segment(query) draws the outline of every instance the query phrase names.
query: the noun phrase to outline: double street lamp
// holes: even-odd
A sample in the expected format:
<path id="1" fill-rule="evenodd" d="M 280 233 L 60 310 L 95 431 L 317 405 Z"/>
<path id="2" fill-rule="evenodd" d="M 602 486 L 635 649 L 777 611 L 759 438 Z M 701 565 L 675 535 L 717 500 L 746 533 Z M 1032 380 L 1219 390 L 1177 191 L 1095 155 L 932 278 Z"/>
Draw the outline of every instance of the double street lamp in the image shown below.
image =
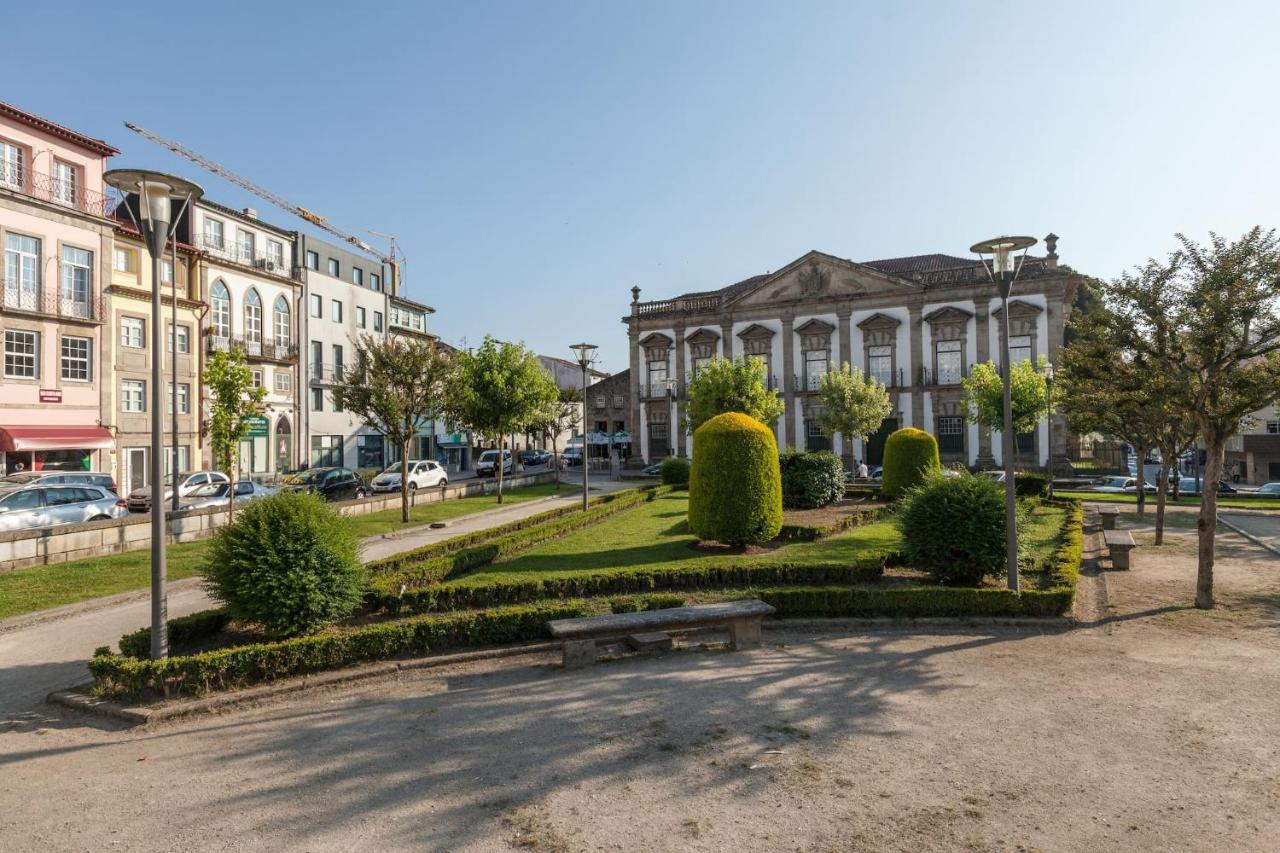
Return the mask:
<path id="1" fill-rule="evenodd" d="M 584 512 L 588 506 L 588 455 L 589 447 L 586 426 L 586 415 L 585 394 L 587 387 L 588 370 L 598 346 L 588 343 L 577 343 L 570 347 L 576 354 L 582 373 L 582 404 L 583 408 L 582 427 L 583 444 L 582 449 L 582 470 L 583 482 L 582 505 Z"/>
<path id="2" fill-rule="evenodd" d="M 1019 586 L 1014 457 L 1015 453 L 1015 438 L 1013 430 L 1011 387 L 1011 369 L 1009 349 L 1009 300 L 1013 285 L 1021 271 L 1027 250 L 1038 242 L 1035 238 L 1002 236 L 974 244 L 970 250 L 979 255 L 990 279 L 996 284 L 1002 300 L 1001 337 L 1003 396 L 1002 460 L 1005 478 L 1007 561 L 1007 583 L 1010 590 L 1017 591 Z"/>
<path id="3" fill-rule="evenodd" d="M 166 515 L 163 494 L 164 483 L 163 390 L 164 386 L 161 283 L 164 251 L 188 205 L 202 196 L 203 190 L 199 185 L 181 178 L 154 171 L 118 169 L 105 172 L 104 181 L 126 196 L 125 208 L 144 241 L 152 261 L 151 362 L 151 383 L 150 406 L 151 438 L 149 471 L 151 506 L 151 657 L 156 660 L 168 655 L 165 545 L 166 533 Z M 128 203 L 128 195 L 137 196 L 139 213 L 136 217 Z M 177 293 L 175 268 L 175 287 L 172 295 L 176 306 Z M 181 204 L 174 216 L 174 202 Z"/>

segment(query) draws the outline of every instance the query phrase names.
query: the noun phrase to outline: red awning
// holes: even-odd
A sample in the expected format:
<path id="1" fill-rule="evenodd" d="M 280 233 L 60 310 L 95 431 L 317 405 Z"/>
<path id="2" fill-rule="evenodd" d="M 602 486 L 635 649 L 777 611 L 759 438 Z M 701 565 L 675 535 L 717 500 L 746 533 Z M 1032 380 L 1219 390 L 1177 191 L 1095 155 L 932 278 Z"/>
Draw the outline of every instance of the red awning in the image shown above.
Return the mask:
<path id="1" fill-rule="evenodd" d="M 115 447 L 115 441 L 110 431 L 102 427 L 78 426 L 13 426 L 0 428 L 0 451 L 35 451 L 69 449 L 109 449 Z"/>

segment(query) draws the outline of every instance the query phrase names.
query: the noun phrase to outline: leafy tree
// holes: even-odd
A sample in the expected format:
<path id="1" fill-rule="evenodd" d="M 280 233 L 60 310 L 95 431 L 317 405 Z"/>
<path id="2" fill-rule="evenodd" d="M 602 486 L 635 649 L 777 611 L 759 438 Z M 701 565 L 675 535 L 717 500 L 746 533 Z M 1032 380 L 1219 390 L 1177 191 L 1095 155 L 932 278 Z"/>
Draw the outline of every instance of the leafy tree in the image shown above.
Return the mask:
<path id="1" fill-rule="evenodd" d="M 996 365 L 990 361 L 974 365 L 969 377 L 961 380 L 965 392 L 966 414 L 969 422 L 997 431 L 1003 431 L 1003 379 Z M 1026 359 L 1012 366 L 1011 374 L 1011 392 L 1014 433 L 1024 433 L 1034 430 L 1046 413 L 1047 397 L 1043 368 L 1045 361 L 1042 357 L 1036 365 Z"/>
<path id="2" fill-rule="evenodd" d="M 893 408 L 890 396 L 884 385 L 873 376 L 865 375 L 860 369 L 845 363 L 837 370 L 828 372 L 821 377 L 817 394 L 823 410 L 817 419 L 822 429 L 829 434 L 839 432 L 848 439 L 858 438 L 864 441 L 878 430 Z"/>
<path id="3" fill-rule="evenodd" d="M 552 446 L 553 467 L 556 473 L 556 490 L 561 487 L 558 445 L 559 436 L 566 431 L 575 430 L 582 421 L 582 392 L 577 387 L 560 388 L 557 397 L 537 412 L 527 429 L 534 434 L 545 436 Z"/>
<path id="4" fill-rule="evenodd" d="M 259 415 L 267 392 L 265 387 L 255 387 L 252 372 L 247 365 L 243 349 L 236 345 L 228 351 L 218 351 L 208 358 L 201 382 L 209 389 L 211 411 L 207 427 L 210 448 L 215 467 L 227 473 L 234 487 L 240 442 L 247 438 L 251 418 Z M 235 490 L 233 486 L 228 493 L 228 522 L 234 517 Z M 155 500 L 160 500 L 158 491 Z"/>
<path id="5" fill-rule="evenodd" d="M 690 433 L 715 416 L 728 412 L 741 412 L 767 425 L 771 425 L 783 414 L 784 404 L 775 391 L 768 390 L 765 378 L 765 365 L 762 359 L 737 357 L 733 360 L 714 358 L 689 383 L 687 391 L 688 398 L 683 417 L 685 430 Z"/>
<path id="6" fill-rule="evenodd" d="M 541 364 L 536 354 L 521 344 L 501 342 L 487 336 L 480 348 L 458 354 L 459 377 L 458 392 L 449 402 L 448 419 L 479 433 L 496 438 L 499 452 L 496 468 L 498 503 L 502 503 L 503 466 L 502 453 L 503 436 L 524 430 L 558 398 L 559 390 L 552 376 Z"/>
<path id="7" fill-rule="evenodd" d="M 1280 245 L 1274 232 L 1255 227 L 1232 243 L 1211 232 L 1209 245 L 1203 247 L 1179 233 L 1180 248 L 1162 262 L 1153 260 L 1108 286 L 1106 297 L 1119 322 L 1134 330 L 1132 338 L 1137 352 L 1184 389 L 1206 449 L 1206 473 L 1198 522 L 1198 567 L 1195 606 L 1205 609 L 1213 608 L 1213 577 L 1218 485 L 1223 472 L 1225 444 L 1251 413 L 1274 403 L 1280 395 Z"/>
<path id="8" fill-rule="evenodd" d="M 343 376 L 333 390 L 334 401 L 378 431 L 400 451 L 402 522 L 410 521 L 408 462 L 410 457 L 410 444 L 423 424 L 443 412 L 456 388 L 456 372 L 451 357 L 433 342 L 395 336 L 383 338 L 363 335 L 356 341 L 355 366 Z"/>

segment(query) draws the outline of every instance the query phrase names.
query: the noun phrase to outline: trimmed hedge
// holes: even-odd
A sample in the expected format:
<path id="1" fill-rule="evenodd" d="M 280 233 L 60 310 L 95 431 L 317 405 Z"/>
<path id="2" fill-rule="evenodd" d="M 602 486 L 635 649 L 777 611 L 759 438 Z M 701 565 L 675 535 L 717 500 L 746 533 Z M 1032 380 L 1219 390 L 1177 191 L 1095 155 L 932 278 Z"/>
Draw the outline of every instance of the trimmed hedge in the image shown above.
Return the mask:
<path id="1" fill-rule="evenodd" d="M 783 507 L 788 508 L 815 508 L 825 506 L 838 500 L 844 495 L 844 471 L 842 461 L 832 451 L 803 452 L 786 451 L 780 457 Z"/>
<path id="2" fill-rule="evenodd" d="M 380 660 L 422 656 L 441 649 L 480 645 L 495 645 L 548 638 L 547 621 L 599 613 L 599 605 L 581 601 L 567 602 L 432 616 L 377 624 L 341 633 L 329 633 L 156 660 L 98 654 L 88 663 L 98 694 L 118 696 L 170 696 L 240 688 L 252 684 Z"/>
<path id="3" fill-rule="evenodd" d="M 1042 498 L 1047 496 L 1049 484 L 1051 480 L 1050 476 L 1046 473 L 1027 471 L 1029 472 L 1016 472 L 1015 477 L 1015 495 L 1021 497 L 1031 497 Z"/>
<path id="4" fill-rule="evenodd" d="M 694 432 L 693 463 L 689 486 L 688 522 L 691 532 L 700 539 L 735 545 L 764 543 L 776 537 L 782 525 L 782 494 L 778 450 L 773 432 L 761 422 L 743 413 L 727 412 L 709 419 Z"/>
<path id="5" fill-rule="evenodd" d="M 859 526 L 868 521 L 878 519 L 882 513 L 882 507 L 867 507 L 858 509 L 828 525 L 783 523 L 776 540 L 786 542 L 811 542 Z"/>
<path id="6" fill-rule="evenodd" d="M 881 494 L 887 498 L 897 498 L 907 490 L 922 482 L 927 471 L 941 469 L 939 450 L 936 439 L 929 433 L 915 428 L 908 427 L 890 433 L 884 445 Z"/>
<path id="7" fill-rule="evenodd" d="M 171 645 L 185 644 L 222 631 L 230 621 L 230 613 L 224 608 L 195 612 L 189 615 L 168 620 L 167 625 L 168 638 Z M 149 626 L 120 637 L 118 644 L 121 654 L 127 657 L 142 658 L 150 658 L 151 631 Z"/>
<path id="8" fill-rule="evenodd" d="M 661 480 L 664 485 L 686 488 L 689 483 L 691 464 L 689 460 L 682 457 L 667 457 L 661 464 L 660 470 Z"/>
<path id="9" fill-rule="evenodd" d="M 902 534 L 904 554 L 909 565 L 929 572 L 938 583 L 961 586 L 978 586 L 985 576 L 999 573 L 1005 568 L 1006 550 L 1004 489 L 988 478 L 965 475 L 946 477 L 934 473 L 906 492 L 896 520 Z"/>
<path id="10" fill-rule="evenodd" d="M 660 593 L 655 595 L 636 597 L 617 597 L 609 600 L 610 611 L 615 614 L 649 611 L 680 607 L 685 604 L 685 595 Z"/>

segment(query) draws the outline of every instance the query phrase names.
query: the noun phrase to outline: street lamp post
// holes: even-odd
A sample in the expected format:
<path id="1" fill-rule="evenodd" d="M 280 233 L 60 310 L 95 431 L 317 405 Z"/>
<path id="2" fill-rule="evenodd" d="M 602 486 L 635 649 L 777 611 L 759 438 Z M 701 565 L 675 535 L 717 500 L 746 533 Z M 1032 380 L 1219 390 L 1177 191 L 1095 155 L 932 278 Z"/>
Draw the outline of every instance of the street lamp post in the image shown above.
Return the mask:
<path id="1" fill-rule="evenodd" d="M 1013 431 L 1011 388 L 1011 368 L 1009 350 L 1009 300 L 1013 285 L 1021 269 L 1026 250 L 1037 242 L 1036 238 L 1003 236 L 973 244 L 971 250 L 981 258 L 990 278 L 997 285 L 1002 301 L 1001 338 L 1003 397 L 1002 461 L 1005 477 L 1007 566 L 1007 585 L 1010 590 L 1017 591 L 1019 585 L 1014 458 L 1015 452 L 1015 437 Z M 983 255 L 990 255 L 989 262 Z"/>
<path id="2" fill-rule="evenodd" d="M 1044 370 L 1044 377 L 1046 385 L 1047 419 L 1046 417 L 1047 470 L 1048 476 L 1047 497 L 1053 499 L 1053 453 L 1052 430 L 1053 399 L 1054 367 L 1051 362 L 1046 362 Z"/>
<path id="3" fill-rule="evenodd" d="M 163 404 L 164 398 L 164 345 L 161 291 L 162 263 L 165 247 L 187 206 L 203 194 L 200 186 L 184 179 L 162 173 L 143 170 L 111 170 L 104 175 L 105 182 L 125 195 L 134 194 L 138 200 L 139 215 L 135 218 L 131 207 L 126 202 L 125 207 L 144 240 L 152 262 L 150 438 L 151 542 L 151 658 L 158 659 L 168 655 L 165 542 L 166 510 L 163 493 L 164 469 Z M 175 200 L 182 202 L 176 217 L 173 213 Z"/>
<path id="4" fill-rule="evenodd" d="M 593 356 L 598 347 L 589 343 L 577 343 L 570 347 L 577 355 L 582 374 L 582 396 L 583 414 L 582 431 L 583 437 L 582 460 L 583 484 L 582 501 L 583 511 L 588 508 L 588 471 L 589 453 L 588 434 L 586 429 L 585 406 L 588 370 Z"/>

